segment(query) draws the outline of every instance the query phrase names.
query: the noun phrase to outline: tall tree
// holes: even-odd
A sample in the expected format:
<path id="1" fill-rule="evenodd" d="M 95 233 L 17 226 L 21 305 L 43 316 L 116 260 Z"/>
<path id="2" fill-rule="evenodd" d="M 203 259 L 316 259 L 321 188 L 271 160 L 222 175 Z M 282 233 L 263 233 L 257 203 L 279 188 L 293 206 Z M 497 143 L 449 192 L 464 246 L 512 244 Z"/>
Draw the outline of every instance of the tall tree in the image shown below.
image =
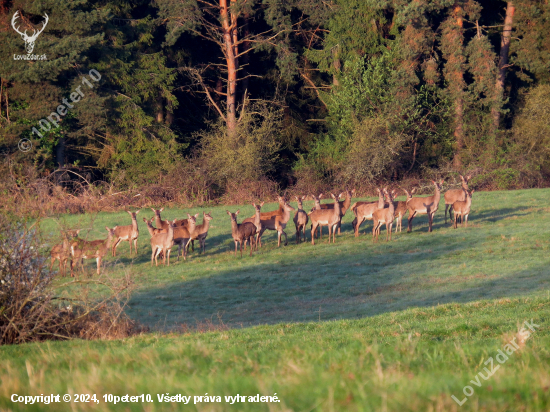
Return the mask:
<path id="1" fill-rule="evenodd" d="M 507 4 L 506 13 L 503 30 L 501 38 L 500 51 L 500 56 L 498 64 L 498 71 L 495 85 L 494 102 L 491 112 L 493 120 L 493 133 L 496 133 L 500 124 L 500 115 L 502 108 L 504 94 L 504 90 L 506 74 L 506 70 L 508 66 L 509 51 L 515 11 L 515 7 L 513 2 L 509 1 Z"/>

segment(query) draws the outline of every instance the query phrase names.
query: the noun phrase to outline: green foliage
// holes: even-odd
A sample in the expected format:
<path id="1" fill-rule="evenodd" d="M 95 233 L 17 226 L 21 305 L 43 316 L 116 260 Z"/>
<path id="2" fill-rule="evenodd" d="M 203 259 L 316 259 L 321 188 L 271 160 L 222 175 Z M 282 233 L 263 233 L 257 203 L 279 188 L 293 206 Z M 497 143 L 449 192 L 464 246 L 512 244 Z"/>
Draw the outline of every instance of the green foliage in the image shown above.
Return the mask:
<path id="1" fill-rule="evenodd" d="M 273 166 L 277 157 L 277 153 L 281 146 L 281 131 L 282 109 L 270 107 L 269 102 L 252 102 L 244 112 L 238 124 L 236 133 L 232 136 L 228 134 L 223 122 L 212 124 L 210 130 L 201 133 L 198 137 L 202 143 L 200 155 L 205 167 L 205 171 L 215 184 L 224 187 L 230 182 L 239 183 L 246 181 L 257 181 L 273 170 Z"/>

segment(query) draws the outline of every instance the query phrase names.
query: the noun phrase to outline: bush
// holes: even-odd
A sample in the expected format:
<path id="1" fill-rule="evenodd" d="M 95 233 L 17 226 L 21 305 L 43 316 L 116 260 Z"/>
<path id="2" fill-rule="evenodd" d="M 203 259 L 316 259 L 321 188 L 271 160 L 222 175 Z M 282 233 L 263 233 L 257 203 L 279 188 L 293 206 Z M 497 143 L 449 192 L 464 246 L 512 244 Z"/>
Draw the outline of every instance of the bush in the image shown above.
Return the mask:
<path id="1" fill-rule="evenodd" d="M 13 344 L 48 339 L 91 338 L 120 338 L 134 333 L 139 329 L 123 314 L 124 302 L 128 299 L 132 284 L 129 277 L 118 280 L 114 280 L 104 275 L 98 279 L 82 280 L 73 280 L 56 288 L 53 284 L 54 275 L 46 268 L 46 259 L 40 253 L 45 249 L 35 225 L 28 228 L 22 223 L 13 223 L 0 214 L 0 344 Z M 79 298 L 63 296 L 63 290 L 68 287 L 76 288 L 77 292 L 71 295 Z M 103 289 L 98 297 L 99 286 Z"/>

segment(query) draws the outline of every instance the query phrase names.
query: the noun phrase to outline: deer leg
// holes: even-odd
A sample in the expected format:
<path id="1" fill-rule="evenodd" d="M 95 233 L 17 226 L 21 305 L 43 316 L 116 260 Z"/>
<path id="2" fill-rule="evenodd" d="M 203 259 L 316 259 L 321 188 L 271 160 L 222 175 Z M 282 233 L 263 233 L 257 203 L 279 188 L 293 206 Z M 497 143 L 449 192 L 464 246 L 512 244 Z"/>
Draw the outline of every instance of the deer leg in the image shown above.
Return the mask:
<path id="1" fill-rule="evenodd" d="M 151 266 L 153 266 L 154 257 L 155 255 L 156 249 L 154 249 L 152 250 L 151 259 Z"/>
<path id="2" fill-rule="evenodd" d="M 408 226 L 408 232 L 411 232 L 412 230 L 412 222 L 416 214 L 416 211 L 413 212 L 409 211 Z"/>
<path id="3" fill-rule="evenodd" d="M 311 239 L 312 245 L 315 245 L 314 241 L 315 237 L 315 233 L 316 227 L 312 222 L 311 231 Z"/>
<path id="4" fill-rule="evenodd" d="M 116 256 L 116 249 L 118 245 L 121 241 L 122 240 L 121 238 L 117 238 L 117 239 L 112 248 L 112 256 Z"/>

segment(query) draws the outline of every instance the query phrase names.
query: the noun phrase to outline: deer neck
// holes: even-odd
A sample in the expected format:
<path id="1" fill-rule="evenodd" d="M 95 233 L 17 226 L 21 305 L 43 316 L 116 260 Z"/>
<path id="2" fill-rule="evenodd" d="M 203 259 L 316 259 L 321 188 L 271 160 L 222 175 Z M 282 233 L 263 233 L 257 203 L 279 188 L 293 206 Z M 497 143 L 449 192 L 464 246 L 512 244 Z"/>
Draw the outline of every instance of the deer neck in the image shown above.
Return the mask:
<path id="1" fill-rule="evenodd" d="M 238 225 L 236 221 L 237 220 L 231 219 L 232 232 L 235 233 L 238 231 Z"/>
<path id="2" fill-rule="evenodd" d="M 384 208 L 385 202 L 384 203 L 384 198 L 381 192 L 380 191 L 379 196 L 378 207 L 379 209 Z"/>
<path id="3" fill-rule="evenodd" d="M 290 210 L 288 209 L 283 208 L 283 212 L 282 215 L 283 219 L 285 222 L 289 220 L 290 216 Z"/>
<path id="4" fill-rule="evenodd" d="M 174 230 L 173 226 L 169 224 L 168 227 L 168 242 L 172 242 L 174 237 Z"/>
<path id="5" fill-rule="evenodd" d="M 351 194 L 349 193 L 346 194 L 346 199 L 344 201 L 342 206 L 344 210 L 350 209 L 349 208 L 351 204 Z"/>
<path id="6" fill-rule="evenodd" d="M 113 236 L 110 231 L 106 240 L 106 249 L 110 249 L 110 248 L 112 245 Z"/>
<path id="7" fill-rule="evenodd" d="M 437 186 L 435 187 L 434 202 L 436 205 L 439 204 L 440 198 L 441 193 L 439 188 Z"/>

